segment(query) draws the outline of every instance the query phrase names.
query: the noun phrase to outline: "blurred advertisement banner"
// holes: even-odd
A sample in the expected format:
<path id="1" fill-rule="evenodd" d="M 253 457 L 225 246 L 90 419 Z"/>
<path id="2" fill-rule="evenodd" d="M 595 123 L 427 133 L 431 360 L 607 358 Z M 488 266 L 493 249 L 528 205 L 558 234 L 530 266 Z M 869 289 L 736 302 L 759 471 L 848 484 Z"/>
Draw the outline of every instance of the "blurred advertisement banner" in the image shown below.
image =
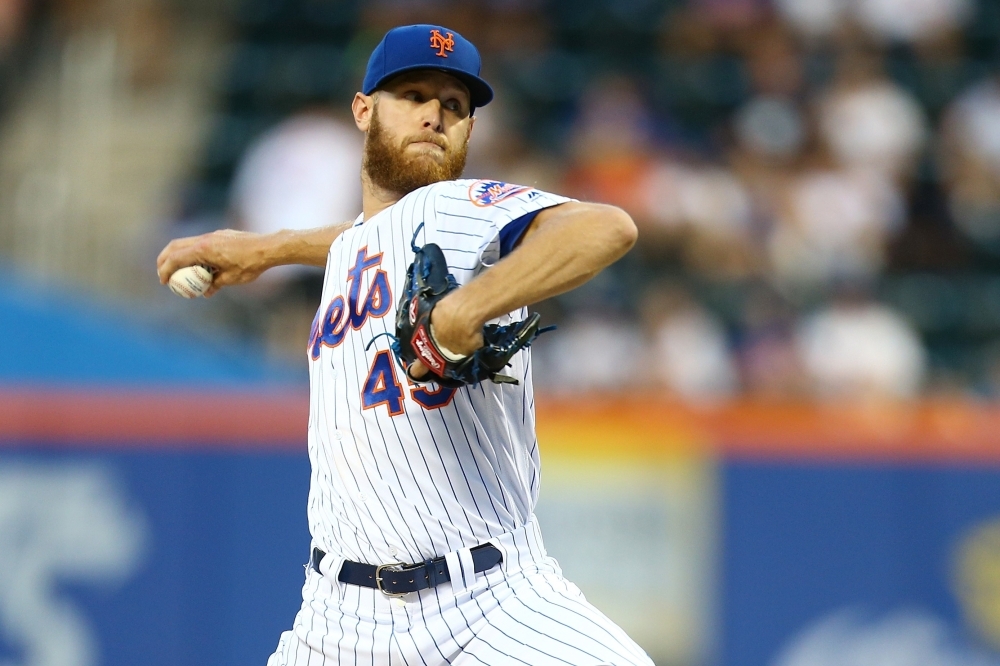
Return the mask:
<path id="1" fill-rule="evenodd" d="M 730 403 L 694 408 L 659 399 L 600 396 L 539 400 L 538 440 L 543 464 L 538 516 L 547 548 L 588 599 L 631 634 L 661 666 L 1000 666 L 1000 437 L 998 409 L 966 402 L 810 405 Z M 0 666 L 232 665 L 262 663 L 296 612 L 309 543 L 305 510 L 310 465 L 305 450 L 304 396 L 296 394 L 67 391 L 0 391 Z"/>
<path id="2" fill-rule="evenodd" d="M 659 664 L 703 664 L 709 651 L 715 556 L 715 464 L 683 431 L 648 427 L 614 413 L 582 409 L 546 410 L 538 428 L 542 459 L 542 484 L 537 512 L 548 552 L 558 560 L 567 578 L 579 586 L 589 600 L 631 635 Z"/>
<path id="3" fill-rule="evenodd" d="M 896 462 L 875 464 L 745 460 L 727 462 L 722 469 L 723 506 L 722 657 L 726 666 L 893 666 L 897 664 L 936 666 L 994 666 L 999 664 L 997 618 L 1000 614 L 1000 549 L 996 525 L 1000 510 L 1000 468 L 982 466 Z"/>
<path id="4" fill-rule="evenodd" d="M 147 526 L 144 515 L 132 506 L 108 468 L 88 463 L 74 464 L 8 464 L 0 469 L 0 633 L 22 658 L 1 663 L 12 666 L 94 666 L 100 662 L 101 646 L 92 624 L 80 607 L 61 594 L 60 583 L 111 589 L 133 576 L 146 544 Z"/>
<path id="5" fill-rule="evenodd" d="M 98 443 L 80 444 L 0 443 L 0 663 L 4 666 L 118 666 L 149 665 L 232 666 L 264 663 L 298 606 L 309 542 L 304 510 L 308 477 L 307 456 L 281 452 L 221 451 L 213 443 L 187 443 L 188 451 L 137 443 Z"/>

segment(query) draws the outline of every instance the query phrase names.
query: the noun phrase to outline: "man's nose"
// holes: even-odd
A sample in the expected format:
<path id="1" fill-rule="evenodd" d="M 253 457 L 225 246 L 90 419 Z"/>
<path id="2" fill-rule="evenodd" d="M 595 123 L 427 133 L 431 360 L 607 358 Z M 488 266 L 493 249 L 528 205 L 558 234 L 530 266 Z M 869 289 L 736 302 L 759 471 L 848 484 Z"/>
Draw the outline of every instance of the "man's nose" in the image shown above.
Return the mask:
<path id="1" fill-rule="evenodd" d="M 429 129 L 435 132 L 443 132 L 442 107 L 441 102 L 436 99 L 432 99 L 421 105 L 422 125 L 423 129 Z"/>

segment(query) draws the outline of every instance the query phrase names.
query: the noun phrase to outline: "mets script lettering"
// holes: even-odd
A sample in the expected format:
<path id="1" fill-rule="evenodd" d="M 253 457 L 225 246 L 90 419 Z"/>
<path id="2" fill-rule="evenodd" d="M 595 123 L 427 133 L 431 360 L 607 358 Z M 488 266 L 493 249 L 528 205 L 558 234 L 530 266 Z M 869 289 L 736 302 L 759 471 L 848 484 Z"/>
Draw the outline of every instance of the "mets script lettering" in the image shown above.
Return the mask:
<path id="1" fill-rule="evenodd" d="M 381 318 L 390 310 L 392 299 L 387 272 L 380 269 L 376 271 L 363 302 L 360 295 L 364 273 L 380 266 L 382 261 L 382 253 L 369 257 L 366 245 L 358 251 L 354 265 L 348 270 L 347 279 L 349 286 L 347 298 L 340 294 L 334 298 L 320 316 L 313 322 L 309 346 L 312 359 L 318 360 L 322 346 L 335 347 L 342 343 L 349 329 L 359 330 L 370 317 Z"/>

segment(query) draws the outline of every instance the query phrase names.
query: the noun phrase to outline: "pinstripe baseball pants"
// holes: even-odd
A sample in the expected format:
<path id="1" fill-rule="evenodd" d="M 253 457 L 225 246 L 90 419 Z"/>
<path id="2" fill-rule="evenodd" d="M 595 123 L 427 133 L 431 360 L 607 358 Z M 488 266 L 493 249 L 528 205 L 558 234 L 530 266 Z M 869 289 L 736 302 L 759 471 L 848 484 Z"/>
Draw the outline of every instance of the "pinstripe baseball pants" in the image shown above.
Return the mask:
<path id="1" fill-rule="evenodd" d="M 452 582 L 399 598 L 389 598 L 376 590 L 342 583 L 335 579 L 341 562 L 329 555 L 320 566 L 325 576 L 308 567 L 303 592 L 304 601 L 290 631 L 285 631 L 266 666 L 324 666 L 365 664 L 398 666 L 479 665 L 573 666 L 626 665 L 654 666 L 643 650 L 609 619 L 587 602 L 578 588 L 563 577 L 556 561 L 546 555 L 533 520 L 523 527 L 491 540 L 504 553 L 503 563 L 490 571 L 463 578 L 456 562 L 465 555 L 460 551 L 448 557 Z"/>

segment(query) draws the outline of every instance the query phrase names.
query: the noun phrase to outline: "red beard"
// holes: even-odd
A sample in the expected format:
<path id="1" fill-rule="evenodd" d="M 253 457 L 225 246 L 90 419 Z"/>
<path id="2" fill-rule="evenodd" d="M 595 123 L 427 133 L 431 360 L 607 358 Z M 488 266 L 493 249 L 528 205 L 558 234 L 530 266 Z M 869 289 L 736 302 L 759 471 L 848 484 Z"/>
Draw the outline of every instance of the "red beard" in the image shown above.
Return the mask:
<path id="1" fill-rule="evenodd" d="M 413 140 L 408 140 L 406 144 L 388 133 L 379 120 L 376 104 L 366 137 L 362 167 L 373 185 L 386 190 L 403 195 L 430 184 L 459 178 L 464 170 L 467 155 L 468 137 L 457 148 L 447 149 L 444 138 L 436 135 L 417 138 L 418 141 L 430 141 L 445 149 L 445 159 L 440 162 L 427 156 L 412 156 L 404 153 L 404 148 Z"/>

